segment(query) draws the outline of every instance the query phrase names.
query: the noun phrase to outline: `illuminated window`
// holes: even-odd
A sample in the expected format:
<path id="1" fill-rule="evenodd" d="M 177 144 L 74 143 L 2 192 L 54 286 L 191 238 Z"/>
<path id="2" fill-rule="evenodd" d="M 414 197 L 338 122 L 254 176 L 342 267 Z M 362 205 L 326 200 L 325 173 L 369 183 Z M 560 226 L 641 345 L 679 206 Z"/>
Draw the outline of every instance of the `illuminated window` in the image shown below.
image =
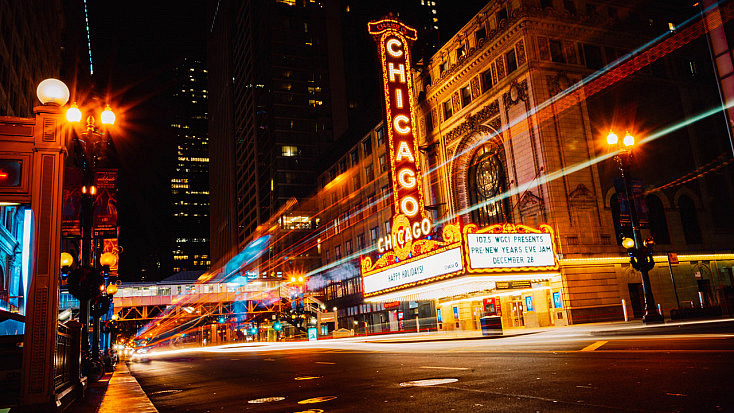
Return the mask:
<path id="1" fill-rule="evenodd" d="M 384 128 L 380 127 L 376 132 L 377 142 L 378 147 L 384 145 Z"/>
<path id="2" fill-rule="evenodd" d="M 335 260 L 340 260 L 341 258 L 341 246 L 336 246 L 335 249 Z"/>
<path id="3" fill-rule="evenodd" d="M 465 55 L 466 55 L 466 47 L 463 45 L 456 50 L 456 56 L 457 60 L 461 57 Z"/>
<path id="4" fill-rule="evenodd" d="M 386 156 L 387 155 L 383 154 L 379 156 L 380 172 L 386 172 L 387 170 L 387 163 Z"/>
<path id="5" fill-rule="evenodd" d="M 282 156 L 289 157 L 293 157 L 298 156 L 299 152 L 299 150 L 297 146 L 289 146 L 286 145 L 282 146 Z"/>
<path id="6" fill-rule="evenodd" d="M 442 103 L 444 118 L 444 119 L 448 119 L 449 118 L 453 115 L 453 111 L 451 99 L 450 99 Z"/>
<path id="7" fill-rule="evenodd" d="M 461 89 L 461 93 L 462 107 L 466 107 L 471 101 L 472 98 L 471 93 L 471 87 L 472 86 L 468 85 L 467 86 Z"/>
<path id="8" fill-rule="evenodd" d="M 480 226 L 484 226 L 513 221 L 510 212 L 509 198 L 494 200 L 497 196 L 506 192 L 507 188 L 504 157 L 501 145 L 494 141 L 480 147 L 475 153 L 469 165 L 468 178 L 469 185 L 468 189 L 471 206 L 478 206 L 471 211 L 472 222 Z"/>

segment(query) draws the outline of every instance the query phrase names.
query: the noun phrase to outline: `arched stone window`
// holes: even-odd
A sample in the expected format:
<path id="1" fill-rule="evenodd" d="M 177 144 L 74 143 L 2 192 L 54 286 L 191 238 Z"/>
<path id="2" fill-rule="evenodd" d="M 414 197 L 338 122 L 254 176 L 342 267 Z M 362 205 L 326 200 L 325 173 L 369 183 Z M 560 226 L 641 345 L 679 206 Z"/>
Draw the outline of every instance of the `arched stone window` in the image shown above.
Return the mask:
<path id="1" fill-rule="evenodd" d="M 651 234 L 656 243 L 661 244 L 670 244 L 670 239 L 664 207 L 660 199 L 655 195 L 651 194 L 646 197 L 646 201 Z"/>
<path id="2" fill-rule="evenodd" d="M 472 222 L 480 226 L 489 225 L 512 221 L 509 198 L 492 200 L 507 191 L 507 183 L 504 158 L 502 154 L 502 146 L 492 142 L 478 148 L 473 155 L 468 170 L 468 188 L 470 205 L 472 206 L 471 215 Z"/>
<path id="3" fill-rule="evenodd" d="M 678 205 L 685 238 L 688 244 L 698 244 L 702 243 L 702 237 L 697 215 L 697 213 L 695 205 L 691 198 L 686 195 L 682 195 L 678 201 Z"/>

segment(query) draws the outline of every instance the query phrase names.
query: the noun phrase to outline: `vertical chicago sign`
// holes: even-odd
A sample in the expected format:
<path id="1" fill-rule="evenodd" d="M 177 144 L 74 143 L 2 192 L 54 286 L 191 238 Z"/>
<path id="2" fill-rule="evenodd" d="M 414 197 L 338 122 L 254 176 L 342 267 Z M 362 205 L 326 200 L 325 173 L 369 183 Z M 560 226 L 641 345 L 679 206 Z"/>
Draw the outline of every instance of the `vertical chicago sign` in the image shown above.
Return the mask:
<path id="1" fill-rule="evenodd" d="M 410 45 L 417 39 L 416 30 L 393 18 L 387 18 L 368 23 L 368 30 L 377 43 L 382 70 L 388 140 L 388 148 L 392 178 L 393 215 L 390 233 L 379 239 L 376 246 L 380 257 L 373 263 L 372 257 L 361 257 L 364 296 L 369 296 L 428 282 L 459 273 L 463 267 L 460 249 L 460 231 L 458 225 L 448 224 L 442 230 L 444 241 L 431 240 L 432 224 L 425 212 L 417 140 L 414 130 L 416 124 L 413 106 L 414 97 L 410 63 Z"/>

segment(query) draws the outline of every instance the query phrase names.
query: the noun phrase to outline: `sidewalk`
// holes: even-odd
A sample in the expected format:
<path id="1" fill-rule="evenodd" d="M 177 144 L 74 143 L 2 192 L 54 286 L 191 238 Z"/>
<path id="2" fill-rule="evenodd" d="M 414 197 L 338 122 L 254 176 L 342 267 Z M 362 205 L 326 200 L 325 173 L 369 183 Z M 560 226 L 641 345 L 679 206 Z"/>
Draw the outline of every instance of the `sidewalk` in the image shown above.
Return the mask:
<path id="1" fill-rule="evenodd" d="M 69 407 L 68 412 L 75 413 L 117 413 L 121 412 L 154 413 L 158 412 L 129 370 L 126 362 L 120 362 L 113 373 L 106 373 L 100 381 L 89 385 L 85 398 L 75 402 Z"/>

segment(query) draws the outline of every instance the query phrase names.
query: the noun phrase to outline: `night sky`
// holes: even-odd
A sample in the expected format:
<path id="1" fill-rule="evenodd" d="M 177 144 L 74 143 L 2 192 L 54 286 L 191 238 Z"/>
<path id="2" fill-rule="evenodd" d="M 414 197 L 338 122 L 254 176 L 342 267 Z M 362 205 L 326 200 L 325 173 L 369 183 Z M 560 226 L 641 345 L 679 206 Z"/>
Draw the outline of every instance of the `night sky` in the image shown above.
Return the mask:
<path id="1" fill-rule="evenodd" d="M 204 58 L 206 2 L 200 1 L 136 1 L 88 2 L 90 23 L 95 92 L 112 95 L 111 103 L 125 111 L 118 116 L 120 131 L 113 138 L 117 149 L 120 169 L 119 196 L 119 212 L 120 244 L 123 249 L 120 256 L 120 275 L 123 280 L 139 280 L 143 274 L 146 280 L 160 279 L 170 274 L 169 177 L 174 166 L 175 146 L 174 136 L 168 126 L 172 110 L 170 98 L 172 83 L 171 70 L 186 57 Z"/>
<path id="2" fill-rule="evenodd" d="M 206 59 L 206 1 L 134 0 L 130 1 L 97 2 L 88 1 L 94 74 L 93 79 L 95 94 L 111 96 L 110 103 L 117 109 L 124 108 L 124 113 L 117 112 L 119 131 L 113 137 L 117 150 L 120 170 L 119 192 L 120 264 L 120 275 L 123 280 L 136 281 L 143 277 L 149 281 L 163 278 L 171 274 L 170 251 L 171 247 L 169 213 L 170 175 L 175 165 L 175 139 L 169 126 L 172 107 L 170 97 L 173 84 L 172 69 L 187 57 Z M 439 2 L 442 37 L 448 38 L 483 5 L 484 1 L 472 0 L 459 9 Z"/>

